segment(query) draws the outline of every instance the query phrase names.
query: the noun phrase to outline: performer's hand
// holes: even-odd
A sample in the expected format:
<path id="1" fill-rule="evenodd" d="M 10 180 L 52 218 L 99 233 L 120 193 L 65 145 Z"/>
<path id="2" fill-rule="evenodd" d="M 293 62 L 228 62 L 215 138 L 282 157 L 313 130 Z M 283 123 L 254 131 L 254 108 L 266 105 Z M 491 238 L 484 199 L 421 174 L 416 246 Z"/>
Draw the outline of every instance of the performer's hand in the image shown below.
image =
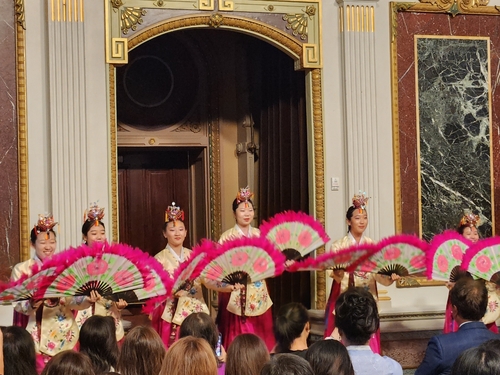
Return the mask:
<path id="1" fill-rule="evenodd" d="M 233 285 L 233 291 L 238 290 L 240 290 L 244 288 L 245 286 L 244 284 L 236 283 L 237 284 Z"/>
<path id="2" fill-rule="evenodd" d="M 287 260 L 285 262 L 285 267 L 287 268 L 294 264 L 295 262 L 295 260 L 291 259 Z"/>
<path id="3" fill-rule="evenodd" d="M 88 297 L 88 301 L 92 303 L 96 303 L 97 301 L 101 299 L 101 296 L 97 291 L 93 290 L 90 292 L 90 296 Z"/>
<path id="4" fill-rule="evenodd" d="M 121 310 L 127 307 L 128 305 L 128 304 L 125 300 L 121 299 L 119 299 L 116 303 L 116 307 L 120 310 Z"/>
<path id="5" fill-rule="evenodd" d="M 186 290 L 181 290 L 176 293 L 175 293 L 174 297 L 179 298 L 183 297 L 189 294 L 188 293 Z"/>
<path id="6" fill-rule="evenodd" d="M 222 362 L 226 362 L 227 353 L 226 353 L 225 349 L 221 344 L 221 352 L 220 356 L 218 356 L 219 361 Z"/>
<path id="7" fill-rule="evenodd" d="M 392 281 L 395 281 L 401 279 L 401 276 L 397 275 L 399 274 L 393 273 L 392 272 L 391 276 L 390 276 Z"/>
<path id="8" fill-rule="evenodd" d="M 345 270 L 341 269 L 335 269 L 330 273 L 330 277 L 335 279 L 334 280 L 338 283 L 341 283 L 342 279 L 343 279 L 345 274 Z"/>

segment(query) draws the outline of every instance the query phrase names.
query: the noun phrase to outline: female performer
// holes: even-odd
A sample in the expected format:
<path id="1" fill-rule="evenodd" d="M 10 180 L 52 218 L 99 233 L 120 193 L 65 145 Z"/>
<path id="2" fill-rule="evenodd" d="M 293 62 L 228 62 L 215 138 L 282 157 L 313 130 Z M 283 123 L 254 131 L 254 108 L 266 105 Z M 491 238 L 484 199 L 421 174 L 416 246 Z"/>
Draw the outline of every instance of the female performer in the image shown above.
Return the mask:
<path id="1" fill-rule="evenodd" d="M 227 348 L 234 338 L 241 333 L 253 333 L 262 338 L 269 350 L 273 349 L 275 342 L 273 335 L 273 322 L 272 313 L 270 309 L 272 302 L 269 296 L 265 280 L 260 282 L 251 283 L 247 284 L 245 317 L 241 317 L 241 309 L 239 305 L 239 290 L 233 291 L 230 296 L 224 293 L 219 293 L 219 300 L 217 320 L 218 327 L 221 334 L 223 343 Z M 254 218 L 254 207 L 251 198 L 253 196 L 248 187 L 241 189 L 233 202 L 232 207 L 236 222 L 235 226 L 222 234 L 219 241 L 221 243 L 233 239 L 241 237 L 255 237 L 260 235 L 259 229 L 251 227 L 251 224 Z M 251 304 L 258 307 L 252 310 L 248 308 Z"/>
<path id="2" fill-rule="evenodd" d="M 192 313 L 199 312 L 210 313 L 203 297 L 201 279 L 195 279 L 193 286 L 189 291 L 181 291 L 177 293 L 174 300 L 168 300 L 168 303 L 164 303 L 155 310 L 152 315 L 152 325 L 159 334 L 167 348 L 173 344 L 179 337 L 179 328 L 183 320 Z M 165 215 L 165 221 L 163 229 L 163 235 L 167 240 L 167 244 L 164 250 L 160 251 L 155 257 L 162 265 L 167 272 L 172 276 L 181 263 L 189 260 L 192 251 L 182 246 L 187 235 L 187 233 L 184 222 L 184 211 L 173 202 L 167 209 Z"/>
<path id="3" fill-rule="evenodd" d="M 128 304 L 122 298 L 115 302 L 102 297 L 97 294 L 97 301 L 89 308 L 78 312 L 76 319 L 79 329 L 87 319 L 92 315 L 111 316 L 114 318 L 116 327 L 116 337 L 117 341 L 123 340 L 124 332 L 123 324 L 121 320 L 121 310 L 125 308 Z M 100 208 L 95 202 L 86 213 L 86 219 L 82 227 L 83 243 L 90 247 L 93 247 L 95 243 L 104 243 L 106 240 L 106 233 L 104 224 L 102 220 L 104 216 L 104 208 Z"/>
<path id="4" fill-rule="evenodd" d="M 377 301 L 378 300 L 377 283 L 378 282 L 387 287 L 400 277 L 395 274 L 388 276 L 364 272 L 359 272 L 347 273 L 342 270 L 334 270 L 330 276 L 334 279 L 330 295 L 328 301 L 325 313 L 326 324 L 325 337 L 331 337 L 340 340 L 335 324 L 335 303 L 339 295 L 351 286 L 358 286 L 363 287 L 369 290 Z M 363 235 L 368 225 L 368 215 L 366 209 L 366 205 L 369 198 L 362 194 L 357 194 L 352 199 L 352 204 L 347 211 L 346 216 L 346 220 L 348 227 L 348 232 L 346 236 L 332 244 L 331 251 L 335 252 L 349 247 L 353 245 L 365 243 L 374 243 L 371 239 Z M 380 331 L 378 330 L 370 340 L 370 346 L 375 353 L 381 353 L 380 342 Z"/>
<path id="5" fill-rule="evenodd" d="M 50 358 L 63 351 L 73 349 L 79 338 L 79 330 L 74 318 L 74 310 L 80 310 L 88 308 L 95 301 L 96 295 L 89 297 L 56 298 L 41 300 L 28 300 L 15 303 L 14 307 L 16 311 L 28 316 L 27 330 L 32 336 L 37 354 L 37 370 L 41 371 Z M 34 264 L 41 265 L 47 259 L 53 255 L 56 249 L 56 236 L 53 227 L 57 224 L 51 215 L 47 216 L 39 215 L 38 221 L 32 230 L 30 236 L 31 244 L 35 251 L 34 257 L 13 267 L 11 278 L 12 282 L 18 280 L 24 275 L 31 275 Z"/>
<path id="6" fill-rule="evenodd" d="M 500 316 L 500 299 L 497 293 L 497 289 L 496 284 L 486 281 L 486 286 L 488 290 L 488 305 L 486 313 L 482 320 L 488 328 L 494 333 L 498 333 L 498 328 L 496 325 L 496 321 Z M 479 240 L 479 236 L 477 228 L 480 224 L 480 217 L 472 213 L 466 213 L 461 219 L 456 231 L 473 244 L 477 243 Z M 450 296 L 448 296 L 445 313 L 445 323 L 443 333 L 456 332 L 459 327 L 453 317 Z M 450 291 L 457 280 L 447 282 L 447 287 Z M 462 271 L 459 275 L 459 277 L 471 277 L 471 275 L 467 272 Z"/>

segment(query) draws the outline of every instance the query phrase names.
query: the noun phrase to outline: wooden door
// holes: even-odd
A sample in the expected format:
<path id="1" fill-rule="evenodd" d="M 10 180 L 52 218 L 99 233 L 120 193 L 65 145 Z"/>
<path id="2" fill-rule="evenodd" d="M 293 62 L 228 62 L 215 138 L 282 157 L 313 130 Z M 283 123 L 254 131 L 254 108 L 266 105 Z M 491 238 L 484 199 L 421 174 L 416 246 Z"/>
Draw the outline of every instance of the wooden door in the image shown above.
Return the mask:
<path id="1" fill-rule="evenodd" d="M 119 159 L 118 183 L 119 187 L 119 240 L 154 255 L 165 247 L 166 241 L 162 234 L 166 208 L 174 202 L 185 211 L 185 223 L 188 233 L 184 246 L 190 248 L 200 239 L 206 236 L 207 231 L 206 222 L 205 187 L 203 182 L 204 178 L 203 148 L 182 150 L 167 148 L 119 148 Z"/>

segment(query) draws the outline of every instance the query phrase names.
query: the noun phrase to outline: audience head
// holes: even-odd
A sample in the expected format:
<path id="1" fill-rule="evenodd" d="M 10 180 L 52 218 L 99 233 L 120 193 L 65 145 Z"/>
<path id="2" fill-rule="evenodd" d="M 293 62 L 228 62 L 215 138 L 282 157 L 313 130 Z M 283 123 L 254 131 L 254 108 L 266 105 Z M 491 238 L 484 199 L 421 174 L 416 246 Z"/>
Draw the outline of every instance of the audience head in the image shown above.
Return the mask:
<path id="1" fill-rule="evenodd" d="M 354 371 L 347 349 L 343 344 L 336 340 L 321 340 L 312 344 L 309 348 L 306 354 L 306 359 L 310 364 L 315 375 L 354 375 Z"/>
<path id="2" fill-rule="evenodd" d="M 41 374 L 42 375 L 95 375 L 90 359 L 85 354 L 77 352 L 71 350 L 67 350 L 59 353 L 50 359 Z"/>
<path id="3" fill-rule="evenodd" d="M 487 348 L 495 351 L 500 354 L 500 339 L 491 339 L 481 344 L 480 347 Z"/>
<path id="4" fill-rule="evenodd" d="M 211 348 L 215 351 L 217 345 L 218 337 L 218 333 L 217 328 L 213 319 L 206 313 L 201 312 L 199 313 L 194 313 L 185 318 L 181 325 L 179 335 L 180 339 L 187 336 L 193 336 L 199 338 L 205 339 L 209 344 Z"/>
<path id="5" fill-rule="evenodd" d="M 314 375 L 311 365 L 304 359 L 294 354 L 277 354 L 273 356 L 269 362 L 264 365 L 259 375 Z"/>
<path id="6" fill-rule="evenodd" d="M 122 345 L 117 366 L 117 371 L 122 375 L 145 375 L 158 374 L 160 370 L 164 356 L 166 352 L 165 347 L 160 336 L 152 327 L 146 326 L 136 326 L 127 333 Z"/>
<path id="7" fill-rule="evenodd" d="M 484 344 L 480 346 L 468 349 L 461 353 L 454 363 L 451 371 L 451 375 L 467 375 L 471 374 L 478 375 L 496 375 L 500 373 L 500 353 L 493 349 L 486 347 Z"/>
<path id="8" fill-rule="evenodd" d="M 114 318 L 110 316 L 93 315 L 85 321 L 81 328 L 79 337 L 80 347 L 80 351 L 89 357 L 93 365 L 94 371 L 98 374 L 108 371 L 112 368 L 116 368 L 119 353 L 115 330 L 116 331 Z"/>
<path id="9" fill-rule="evenodd" d="M 189 336 L 180 339 L 170 347 L 166 354 L 161 368 L 160 375 L 217 375 L 218 371 L 217 362 L 214 351 L 205 339 Z"/>
<path id="10" fill-rule="evenodd" d="M 468 278 L 460 278 L 455 284 L 450 293 L 450 299 L 452 307 L 452 312 L 461 318 L 465 321 L 479 321 L 484 315 L 487 309 L 488 297 L 488 293 L 484 282 L 479 280 L 475 280 Z"/>
<path id="11" fill-rule="evenodd" d="M 341 336 L 345 344 L 358 345 L 366 345 L 372 334 L 376 332 L 379 327 L 379 319 L 377 305 L 375 300 L 371 293 L 363 288 L 359 287 L 352 287 L 340 295 L 336 302 L 335 309 L 335 322 Z"/>
<path id="12" fill-rule="evenodd" d="M 300 337 L 304 334 L 306 339 L 310 329 L 308 311 L 301 303 L 289 303 L 280 308 L 275 320 L 274 331 L 277 344 L 276 349 L 276 353 L 281 353 L 289 351 L 294 340 Z"/>
<path id="13" fill-rule="evenodd" d="M 33 340 L 31 336 L 26 329 L 15 326 L 1 327 L 3 338 L 4 372 L 5 375 L 37 375 L 35 347 Z"/>
<path id="14" fill-rule="evenodd" d="M 225 373 L 225 375 L 259 375 L 261 370 L 265 363 L 269 362 L 270 356 L 266 346 L 262 339 L 253 334 L 239 334 L 231 343 L 227 351 Z"/>

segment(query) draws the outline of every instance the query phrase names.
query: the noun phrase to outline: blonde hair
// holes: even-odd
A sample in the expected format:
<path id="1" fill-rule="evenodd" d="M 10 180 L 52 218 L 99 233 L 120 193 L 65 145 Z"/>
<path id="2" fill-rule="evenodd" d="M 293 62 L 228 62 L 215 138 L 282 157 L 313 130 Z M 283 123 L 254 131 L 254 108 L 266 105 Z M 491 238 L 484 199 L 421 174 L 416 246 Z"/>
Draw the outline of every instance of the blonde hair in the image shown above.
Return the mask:
<path id="1" fill-rule="evenodd" d="M 165 356 L 162 367 L 160 371 L 160 375 L 216 375 L 218 374 L 216 357 L 212 349 L 206 340 L 188 336 L 177 341 L 170 347 Z"/>

